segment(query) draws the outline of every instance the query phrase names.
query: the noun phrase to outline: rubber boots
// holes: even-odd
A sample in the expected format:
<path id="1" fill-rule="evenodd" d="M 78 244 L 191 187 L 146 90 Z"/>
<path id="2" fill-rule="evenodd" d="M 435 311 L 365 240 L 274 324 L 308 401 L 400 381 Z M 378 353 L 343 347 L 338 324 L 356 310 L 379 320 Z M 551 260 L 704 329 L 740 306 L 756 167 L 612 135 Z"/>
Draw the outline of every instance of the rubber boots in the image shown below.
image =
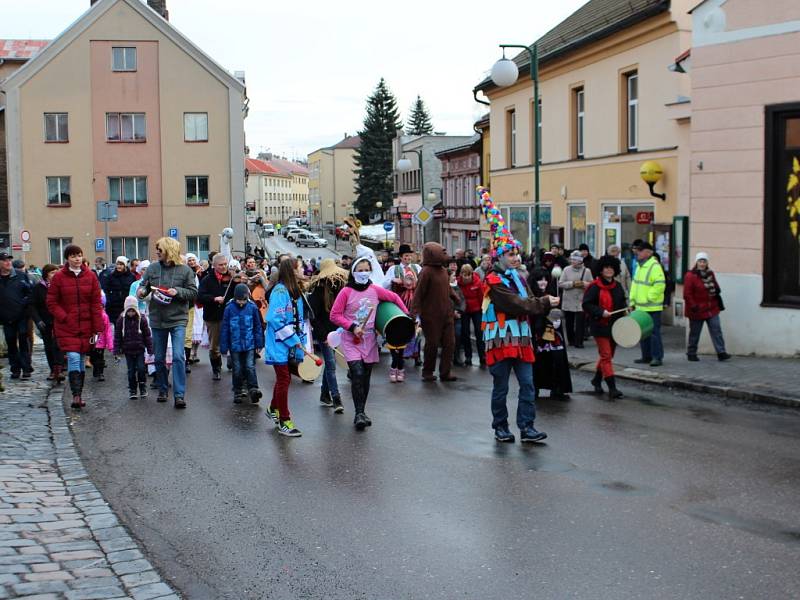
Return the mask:
<path id="1" fill-rule="evenodd" d="M 72 408 L 81 408 L 85 407 L 85 402 L 82 398 L 82 393 L 85 376 L 85 372 L 75 371 L 70 371 L 68 374 L 70 388 L 73 398 L 71 405 Z"/>
<path id="2" fill-rule="evenodd" d="M 602 375 L 600 370 L 597 370 L 591 382 L 594 389 L 594 393 L 601 395 L 603 394 L 603 391 L 601 383 L 602 381 Z"/>
<path id="3" fill-rule="evenodd" d="M 613 376 L 605 379 L 607 385 L 609 389 L 608 395 L 610 400 L 614 400 L 623 397 L 623 394 L 616 387 L 615 381 L 615 377 Z"/>

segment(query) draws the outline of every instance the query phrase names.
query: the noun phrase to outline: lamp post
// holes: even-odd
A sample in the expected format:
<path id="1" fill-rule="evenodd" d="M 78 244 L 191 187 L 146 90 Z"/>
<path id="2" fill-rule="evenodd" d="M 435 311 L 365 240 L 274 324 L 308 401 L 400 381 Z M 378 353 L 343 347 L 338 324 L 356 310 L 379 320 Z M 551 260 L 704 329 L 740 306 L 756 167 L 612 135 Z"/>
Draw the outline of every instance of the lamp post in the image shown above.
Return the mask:
<path id="1" fill-rule="evenodd" d="M 401 151 L 404 154 L 408 152 L 417 154 L 419 163 L 420 177 L 419 187 L 421 200 L 421 206 L 425 206 L 426 197 L 424 193 L 424 176 L 422 150 L 410 149 Z M 397 161 L 397 170 L 401 172 L 408 172 L 413 169 L 411 161 L 403 156 Z M 422 241 L 423 246 L 425 243 L 425 225 L 420 226 Z"/>
<path id="2" fill-rule="evenodd" d="M 539 251 L 540 241 L 540 158 L 541 150 L 540 146 L 539 115 L 539 96 L 538 47 L 535 42 L 532 47 L 522 45 L 506 44 L 501 44 L 499 48 L 516 48 L 525 50 L 529 53 L 530 67 L 530 74 L 534 89 L 533 105 L 534 111 L 534 182 L 535 216 L 534 243 L 535 250 Z M 494 64 L 491 71 L 491 80 L 500 87 L 507 87 L 516 83 L 519 73 L 518 68 L 514 61 L 506 58 L 504 53 L 503 57 Z"/>

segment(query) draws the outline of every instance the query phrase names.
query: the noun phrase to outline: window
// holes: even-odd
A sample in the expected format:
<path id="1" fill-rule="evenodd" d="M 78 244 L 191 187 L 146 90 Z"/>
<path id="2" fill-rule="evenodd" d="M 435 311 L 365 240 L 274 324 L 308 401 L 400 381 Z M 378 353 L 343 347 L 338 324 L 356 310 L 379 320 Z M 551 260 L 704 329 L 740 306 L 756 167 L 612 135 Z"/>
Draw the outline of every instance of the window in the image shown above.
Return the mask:
<path id="1" fill-rule="evenodd" d="M 45 142 L 68 142 L 68 113 L 44 113 L 45 127 Z"/>
<path id="2" fill-rule="evenodd" d="M 70 178 L 65 176 L 59 176 L 55 177 L 46 177 L 47 197 L 47 204 L 50 206 L 68 206 L 71 204 L 70 187 Z"/>
<path id="3" fill-rule="evenodd" d="M 137 49 L 134 47 L 112 47 L 112 71 L 136 71 L 137 67 Z"/>
<path id="4" fill-rule="evenodd" d="M 116 257 L 122 255 L 130 259 L 139 258 L 144 258 L 148 257 L 150 253 L 148 247 L 149 241 L 149 237 L 112 237 L 110 241 L 111 243 L 111 256 Z"/>
<path id="5" fill-rule="evenodd" d="M 119 202 L 120 205 L 143 205 L 147 204 L 147 192 L 146 177 L 108 177 L 109 189 L 109 200 Z"/>
<path id="6" fill-rule="evenodd" d="M 789 308 L 800 308 L 800 102 L 766 107 L 765 118 L 765 187 L 764 218 L 765 229 L 764 278 L 764 304 Z"/>
<path id="7" fill-rule="evenodd" d="M 509 159 L 508 162 L 507 167 L 511 168 L 515 167 L 517 163 L 516 158 L 516 114 L 514 109 L 507 112 L 507 122 L 508 144 L 507 150 Z"/>
<path id="8" fill-rule="evenodd" d="M 626 75 L 626 80 L 627 100 L 626 104 L 627 114 L 626 124 L 627 140 L 627 151 L 636 151 L 638 148 L 638 72 L 633 72 Z"/>
<path id="9" fill-rule="evenodd" d="M 146 121 L 144 113 L 107 113 L 107 141 L 118 142 L 142 142 L 146 140 Z"/>
<path id="10" fill-rule="evenodd" d="M 63 253 L 66 246 L 72 243 L 72 237 L 66 237 L 64 238 L 49 238 L 49 262 L 56 265 L 60 265 L 64 263 Z"/>
<path id="11" fill-rule="evenodd" d="M 208 176 L 186 176 L 186 204 L 208 204 L 209 199 L 208 190 Z"/>
<path id="12" fill-rule="evenodd" d="M 568 242 L 570 247 L 577 248 L 580 244 L 587 243 L 586 205 L 568 205 L 568 227 L 569 235 Z"/>
<path id="13" fill-rule="evenodd" d="M 198 235 L 194 236 L 187 236 L 187 244 L 188 252 L 196 255 L 200 261 L 207 260 L 210 248 L 210 236 L 206 235 Z"/>
<path id="14" fill-rule="evenodd" d="M 580 159 L 584 158 L 584 131 L 585 105 L 584 88 L 579 88 L 574 91 L 575 97 L 575 157 Z"/>
<path id="15" fill-rule="evenodd" d="M 208 141 L 208 113 L 184 113 L 184 131 L 185 141 L 189 142 Z"/>

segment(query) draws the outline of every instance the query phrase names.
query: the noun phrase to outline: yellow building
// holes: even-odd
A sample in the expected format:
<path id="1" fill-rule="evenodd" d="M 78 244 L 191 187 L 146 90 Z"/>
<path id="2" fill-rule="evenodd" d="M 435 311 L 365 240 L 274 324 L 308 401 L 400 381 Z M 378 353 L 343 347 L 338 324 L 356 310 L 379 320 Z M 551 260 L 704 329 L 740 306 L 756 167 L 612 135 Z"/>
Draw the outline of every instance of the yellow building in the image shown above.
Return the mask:
<path id="1" fill-rule="evenodd" d="M 688 112 L 681 109 L 688 100 L 688 79 L 666 69 L 691 43 L 689 0 L 644 0 L 634 3 L 615 3 L 602 0 L 591 0 L 537 41 L 539 54 L 541 158 L 541 245 L 558 242 L 572 249 L 586 242 L 594 255 L 602 255 L 610 244 L 619 244 L 626 250 L 635 238 L 650 239 L 668 264 L 672 221 L 675 214 L 688 214 Z M 474 89 L 490 98 L 490 142 L 484 144 L 484 158 L 489 165 L 493 199 L 501 206 L 515 236 L 530 252 L 534 235 L 533 98 L 529 53 L 525 51 L 514 58 L 521 74 L 516 83 L 502 89 L 487 78 Z M 639 174 L 641 164 L 648 161 L 658 161 L 665 173 L 655 192 L 666 192 L 666 201 L 652 196 Z"/>
<path id="2" fill-rule="evenodd" d="M 308 155 L 309 175 L 309 221 L 312 226 L 331 228 L 342 223 L 344 217 L 351 213 L 355 196 L 355 155 L 361 141 L 359 136 L 350 136 L 346 135 L 338 144 L 316 150 Z"/>
<path id="3" fill-rule="evenodd" d="M 99 0 L 87 4 L 88 10 L 34 58 L 0 84 L 5 100 L 10 228 L 12 243 L 23 245 L 22 232 L 31 240 L 22 253 L 29 263 L 61 262 L 63 247 L 71 242 L 82 246 L 86 255 L 145 257 L 154 256 L 153 242 L 164 234 L 179 238 L 184 249 L 205 256 L 222 228 L 232 226 L 241 242 L 245 238 L 244 145 L 245 88 L 243 82 L 220 67 L 168 22 L 165 1 Z M 118 221 L 108 223 L 108 239 L 98 217 L 98 202 L 118 203 Z"/>

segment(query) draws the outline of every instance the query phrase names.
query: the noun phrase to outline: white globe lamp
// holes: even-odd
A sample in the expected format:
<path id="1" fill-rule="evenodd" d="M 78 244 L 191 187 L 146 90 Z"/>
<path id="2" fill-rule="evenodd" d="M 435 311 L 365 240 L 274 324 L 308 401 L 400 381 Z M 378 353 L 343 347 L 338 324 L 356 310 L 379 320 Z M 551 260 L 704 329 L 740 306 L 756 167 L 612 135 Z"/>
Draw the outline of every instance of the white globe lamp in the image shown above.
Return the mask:
<path id="1" fill-rule="evenodd" d="M 498 87 L 506 87 L 512 85 L 517 81 L 519 73 L 517 65 L 511 60 L 504 57 L 496 62 L 491 69 L 491 79 Z"/>

